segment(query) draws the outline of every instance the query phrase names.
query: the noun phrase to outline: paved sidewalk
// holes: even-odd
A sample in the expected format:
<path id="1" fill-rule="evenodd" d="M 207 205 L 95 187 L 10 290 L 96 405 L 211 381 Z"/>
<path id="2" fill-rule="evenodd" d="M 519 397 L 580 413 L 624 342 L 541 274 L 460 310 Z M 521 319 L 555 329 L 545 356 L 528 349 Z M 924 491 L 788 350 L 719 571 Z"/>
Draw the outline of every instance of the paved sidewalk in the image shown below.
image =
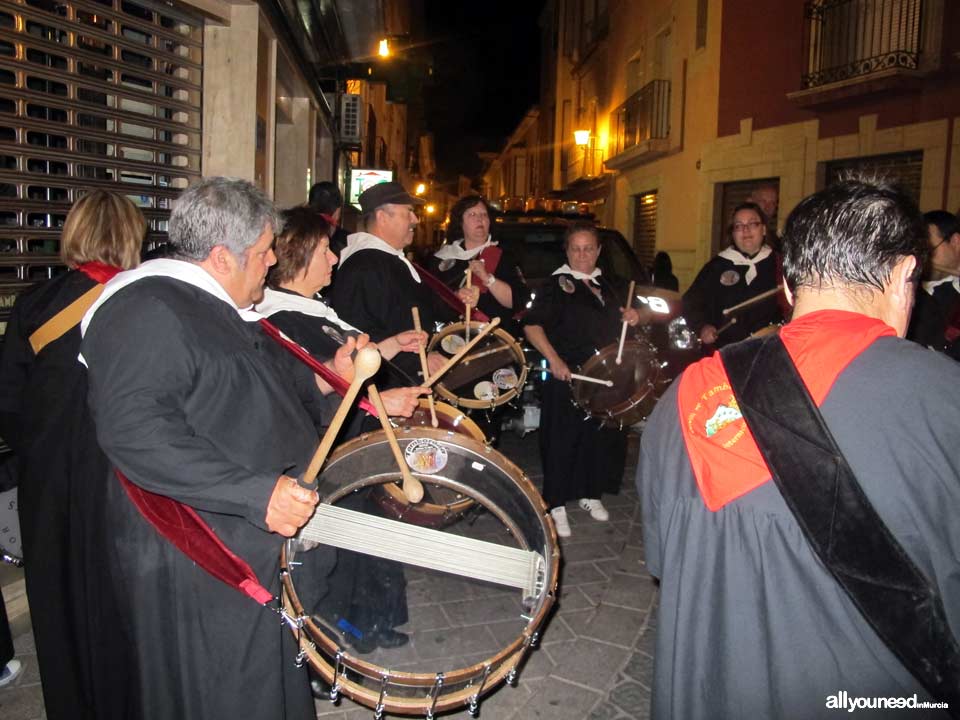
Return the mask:
<path id="1" fill-rule="evenodd" d="M 639 502 L 633 485 L 639 437 L 631 435 L 627 466 L 620 495 L 603 498 L 612 518 L 608 523 L 597 523 L 579 508 L 568 507 L 573 536 L 562 541 L 563 562 L 559 603 L 542 635 L 540 647 L 533 651 L 522 669 L 517 687 L 502 686 L 481 703 L 481 717 L 490 720 L 541 718 L 553 720 L 613 720 L 649 718 L 657 590 L 644 568 Z M 16 653 L 27 667 L 12 687 L 0 690 L 0 716 L 5 720 L 37 720 L 44 717 L 32 635 L 25 615 L 14 621 Z M 507 433 L 500 449 L 524 470 L 538 486 L 542 481 L 536 435 L 521 439 Z M 325 701 L 316 702 L 320 720 L 355 720 L 373 717 L 373 712 L 344 698 L 337 707 Z M 443 716 L 456 719 L 470 717 L 465 711 Z"/>

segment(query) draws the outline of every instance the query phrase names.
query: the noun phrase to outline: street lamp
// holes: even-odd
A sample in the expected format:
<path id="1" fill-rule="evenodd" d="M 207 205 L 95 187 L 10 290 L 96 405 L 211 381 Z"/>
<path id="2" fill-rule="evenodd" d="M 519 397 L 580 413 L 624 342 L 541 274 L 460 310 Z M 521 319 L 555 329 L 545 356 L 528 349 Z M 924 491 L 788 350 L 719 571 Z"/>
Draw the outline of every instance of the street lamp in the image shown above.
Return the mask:
<path id="1" fill-rule="evenodd" d="M 435 213 L 436 209 L 434 205 L 433 204 L 429 204 L 425 206 L 425 210 L 428 215 L 431 215 Z"/>
<path id="2" fill-rule="evenodd" d="M 415 194 L 419 196 L 419 195 L 423 195 L 426 191 L 426 185 L 423 183 L 418 183 L 415 190 Z"/>
<path id="3" fill-rule="evenodd" d="M 383 58 L 386 58 L 390 56 L 389 42 L 387 38 L 384 38 L 379 41 L 378 51 L 378 55 Z"/>
<path id="4" fill-rule="evenodd" d="M 575 144 L 578 146 L 585 146 L 589 144 L 590 138 L 590 130 L 575 130 L 574 133 Z"/>

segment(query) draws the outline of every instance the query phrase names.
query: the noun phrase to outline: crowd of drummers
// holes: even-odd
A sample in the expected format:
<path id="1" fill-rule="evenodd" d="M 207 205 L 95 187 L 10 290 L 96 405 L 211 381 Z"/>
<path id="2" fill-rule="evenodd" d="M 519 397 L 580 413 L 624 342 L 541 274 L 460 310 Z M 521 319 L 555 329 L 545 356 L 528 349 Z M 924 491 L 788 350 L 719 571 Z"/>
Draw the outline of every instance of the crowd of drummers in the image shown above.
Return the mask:
<path id="1" fill-rule="evenodd" d="M 308 672 L 283 658 L 297 656 L 296 637 L 259 606 L 279 595 L 280 548 L 308 522 L 322 499 L 315 482 L 332 450 L 361 435 L 411 424 L 469 431 L 495 447 L 509 400 L 523 393 L 527 375 L 522 345 L 543 355 L 547 377 L 538 387 L 543 507 L 560 539 L 576 534 L 566 510 L 575 503 L 598 523 L 610 520 L 602 496 L 618 492 L 626 469 L 628 423 L 583 416 L 590 398 L 638 378 L 637 333 L 679 316 L 658 317 L 630 278 L 609 277 L 597 266 L 603 247 L 595 225 L 572 221 L 564 237 L 565 260 L 531 297 L 511 250 L 497 243 L 493 209 L 481 195 L 464 196 L 451 210 L 445 243 L 423 264 L 409 258 L 422 201 L 396 182 L 375 184 L 360 195 L 361 232 L 340 228 L 342 198 L 332 182 L 315 185 L 306 205 L 281 211 L 252 183 L 209 177 L 184 190 L 172 206 L 168 244 L 140 258 L 146 220 L 128 198 L 94 189 L 75 202 L 62 229 L 61 255 L 68 272 L 21 294 L 12 312 L 0 360 L 0 433 L 16 454 L 25 575 L 47 718 L 307 718 L 315 715 Z M 681 299 L 676 287 L 655 291 L 681 311 L 704 360 L 691 367 L 664 397 L 645 432 L 639 476 L 649 568 L 664 584 L 659 637 L 653 711 L 657 717 L 816 716 L 790 708 L 812 685 L 756 672 L 760 653 L 722 648 L 738 599 L 708 556 L 717 547 L 744 587 L 769 559 L 734 557 L 738 536 L 753 551 L 754 514 L 775 517 L 789 550 L 816 565 L 811 585 L 832 596 L 824 612 L 855 613 L 856 591 L 830 585 L 836 572 L 779 497 L 756 500 L 780 475 L 731 375 L 739 348 L 774 348 L 767 338 L 779 335 L 832 428 L 831 386 L 853 397 L 848 364 L 872 382 L 873 342 L 905 337 L 915 301 L 912 333 L 925 345 L 952 355 L 960 333 L 960 227 L 949 213 L 919 213 L 894 190 L 865 182 L 823 201 L 877 219 L 850 199 L 873 193 L 903 227 L 901 246 L 855 247 L 833 234 L 846 256 L 838 259 L 806 239 L 804 223 L 842 223 L 808 199 L 790 216 L 783 240 L 776 235 L 777 191 L 766 186 L 732 211 L 728 246 L 704 266 Z M 960 554 L 960 536 L 940 526 L 960 497 L 956 461 L 932 458 L 927 472 L 945 485 L 919 506 L 923 529 L 887 517 L 886 486 L 868 485 L 866 493 L 908 548 L 895 544 L 936 612 L 927 639 L 944 653 L 928 662 L 904 656 L 896 619 L 850 618 L 852 632 L 878 635 L 847 642 L 849 669 L 821 664 L 814 677 L 842 679 L 836 688 L 953 699 L 950 671 L 933 680 L 914 668 L 953 662 L 957 624 L 956 571 L 939 558 Z M 408 644 L 404 573 L 368 555 L 331 557 L 317 554 L 336 615 L 351 618 L 345 649 L 360 655 Z M 688 597 L 704 581 L 715 599 L 715 626 L 695 630 Z M 425 491 L 397 451 L 404 505 L 416 506 Z M 726 656 L 738 661 L 699 691 L 686 693 L 682 667 L 708 679 Z M 908 367 L 937 376 L 928 393 L 947 384 L 955 371 L 938 360 L 927 370 L 922 357 Z M 929 230 L 934 275 L 916 291 L 927 248 L 916 228 Z M 866 461 L 833 430 L 860 481 Z M 798 627 L 830 624 L 797 601 Z M 805 576 L 794 568 L 776 575 L 799 594 Z M 382 510 L 359 492 L 348 507 L 375 515 Z M 817 641 L 796 641 L 805 662 L 818 663 Z M 0 666 L 14 654 L 0 626 Z M 823 362 L 810 359 L 832 343 L 845 346 Z M 945 411 L 937 433 L 960 432 Z M 939 449 L 960 446 L 939 434 L 928 439 Z M 760 646 L 777 646 L 760 630 L 747 633 Z M 849 306 L 829 293 L 851 285 Z M 772 573 L 758 582 L 772 595 L 778 582 Z M 807 373 L 830 376 L 815 393 Z M 12 660 L 0 680 L 8 683 L 20 669 Z M 755 597 L 747 606 L 761 616 L 767 607 Z M 657 258 L 667 286 L 677 281 Z M 924 497 L 927 487 L 903 490 Z"/>

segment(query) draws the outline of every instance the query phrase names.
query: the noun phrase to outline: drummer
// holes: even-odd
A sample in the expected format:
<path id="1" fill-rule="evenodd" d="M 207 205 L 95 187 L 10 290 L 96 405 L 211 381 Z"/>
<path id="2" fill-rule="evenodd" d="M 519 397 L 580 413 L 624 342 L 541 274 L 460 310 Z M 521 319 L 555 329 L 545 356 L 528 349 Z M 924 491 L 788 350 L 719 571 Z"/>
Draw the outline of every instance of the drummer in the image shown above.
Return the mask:
<path id="1" fill-rule="evenodd" d="M 517 328 L 511 320 L 523 297 L 524 286 L 518 274 L 516 259 L 496 242 L 490 234 L 492 213 L 490 206 L 481 195 L 471 194 L 461 198 L 452 206 L 445 242 L 431 259 L 427 268 L 455 291 L 465 286 L 466 270 L 472 270 L 472 282 L 479 290 L 478 309 L 490 318 L 501 317 L 501 327 L 514 335 Z"/>
<path id="2" fill-rule="evenodd" d="M 731 244 L 703 267 L 683 297 L 685 318 L 697 333 L 705 348 L 713 349 L 744 339 L 757 330 L 782 321 L 783 315 L 776 295 L 727 316 L 722 313 L 724 309 L 732 307 L 773 289 L 780 283 L 779 258 L 766 242 L 767 222 L 761 209 L 756 203 L 744 202 L 734 209 L 730 230 Z"/>
<path id="3" fill-rule="evenodd" d="M 573 499 L 597 521 L 606 521 L 610 516 L 600 500 L 602 492 L 617 492 L 624 467 L 627 435 L 621 430 L 601 426 L 597 420 L 588 419 L 572 404 L 571 371 L 584 362 L 598 349 L 618 341 L 623 320 L 634 328 L 641 320 L 635 309 L 624 310 L 623 295 L 616 280 L 602 275 L 597 263 L 601 250 L 599 234 L 593 225 L 578 222 L 567 229 L 564 241 L 567 263 L 555 270 L 550 281 L 538 291 L 528 314 L 524 319 L 526 338 L 548 360 L 551 377 L 543 384 L 540 432 L 540 447 L 544 478 L 543 493 L 560 537 L 570 537 L 571 531 L 564 504 Z"/>

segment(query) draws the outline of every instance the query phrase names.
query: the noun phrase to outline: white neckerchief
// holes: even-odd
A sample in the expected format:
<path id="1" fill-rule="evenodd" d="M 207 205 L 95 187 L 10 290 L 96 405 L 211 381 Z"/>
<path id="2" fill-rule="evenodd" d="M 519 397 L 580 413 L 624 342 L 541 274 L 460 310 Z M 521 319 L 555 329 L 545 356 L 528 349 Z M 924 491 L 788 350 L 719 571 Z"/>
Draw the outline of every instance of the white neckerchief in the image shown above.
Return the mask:
<path id="1" fill-rule="evenodd" d="M 340 318 L 334 310 L 321 300 L 305 297 L 294 293 L 278 291 L 268 287 L 264 291 L 264 297 L 255 307 L 256 311 L 267 318 L 281 311 L 291 311 L 329 321 L 348 331 L 361 332 Z"/>
<path id="2" fill-rule="evenodd" d="M 928 294 L 932 295 L 936 287 L 945 283 L 951 283 L 958 294 L 960 294 L 960 277 L 956 276 L 947 276 L 947 277 L 934 281 L 926 281 L 922 283 L 922 287 Z"/>
<path id="3" fill-rule="evenodd" d="M 763 245 L 756 255 L 753 258 L 749 258 L 739 251 L 735 246 L 731 246 L 719 253 L 719 257 L 729 260 L 735 265 L 744 265 L 749 267 L 745 274 L 745 281 L 748 287 L 757 276 L 756 265 L 760 262 L 768 257 L 772 252 L 771 248 L 767 245 Z"/>
<path id="4" fill-rule="evenodd" d="M 464 240 L 462 239 L 441 246 L 434 255 L 441 260 L 447 259 L 467 261 L 471 260 L 477 256 L 485 249 L 492 246 L 497 246 L 498 242 L 492 240 L 489 234 L 487 240 L 481 245 L 471 250 L 464 249 Z"/>
<path id="5" fill-rule="evenodd" d="M 208 272 L 198 265 L 190 262 L 165 258 L 147 261 L 136 268 L 119 273 L 106 284 L 102 293 L 95 303 L 88 309 L 81 322 L 81 336 L 84 335 L 96 311 L 111 297 L 122 289 L 135 282 L 152 277 L 168 277 L 185 283 L 205 291 L 221 300 L 237 311 L 243 321 L 254 322 L 261 320 L 262 316 L 253 310 L 253 306 L 239 309 L 226 291 Z M 86 360 L 80 355 L 79 360 L 86 366 Z"/>
<path id="6" fill-rule="evenodd" d="M 417 283 L 421 282 L 420 276 L 401 250 L 396 249 L 380 238 L 367 232 L 358 232 L 348 236 L 346 247 L 341 251 L 339 262 L 341 268 L 353 254 L 361 250 L 374 249 L 389 254 L 394 255 L 404 262 L 413 278 Z"/>
<path id="7" fill-rule="evenodd" d="M 602 273 L 601 269 L 597 267 L 589 274 L 571 269 L 568 264 L 564 264 L 553 272 L 552 275 L 568 274 L 579 280 L 588 280 L 597 285 L 596 278 L 600 276 Z"/>

